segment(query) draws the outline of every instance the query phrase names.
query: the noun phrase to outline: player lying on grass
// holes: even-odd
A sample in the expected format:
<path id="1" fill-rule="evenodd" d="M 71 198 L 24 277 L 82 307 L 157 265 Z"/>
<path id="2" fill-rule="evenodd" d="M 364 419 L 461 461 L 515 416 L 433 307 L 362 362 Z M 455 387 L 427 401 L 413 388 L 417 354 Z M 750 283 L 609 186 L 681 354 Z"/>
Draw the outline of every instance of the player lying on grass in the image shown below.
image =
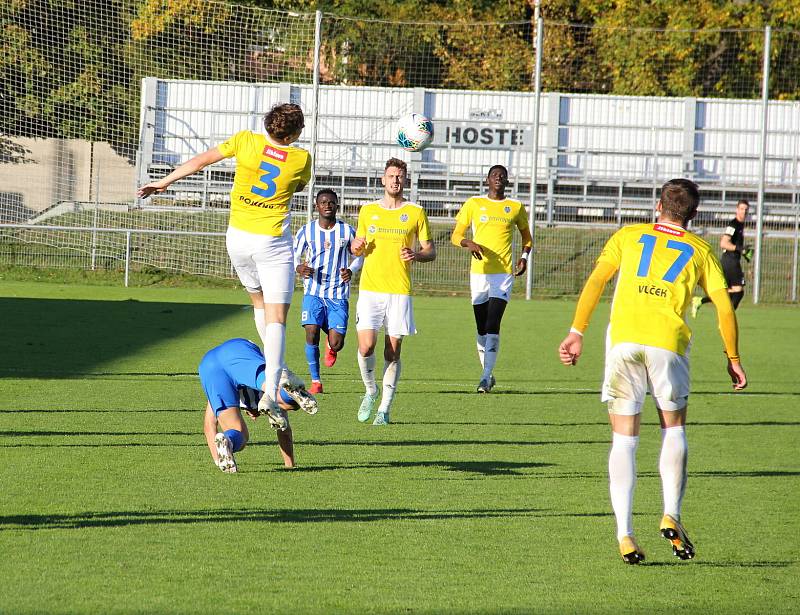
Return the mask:
<path id="1" fill-rule="evenodd" d="M 616 286 L 606 338 L 606 365 L 601 398 L 608 403 L 609 418 L 613 434 L 608 463 L 611 501 L 616 519 L 620 553 L 626 563 L 635 564 L 645 558 L 633 534 L 632 504 L 636 479 L 636 451 L 639 441 L 641 410 L 648 388 L 654 400 L 661 423 L 662 443 L 659 463 L 664 507 L 660 528 L 662 536 L 671 542 L 674 554 L 681 559 L 694 558 L 694 548 L 681 523 L 681 507 L 687 479 L 687 442 L 685 426 L 690 385 L 689 364 L 691 333 L 685 318 L 695 287 L 698 283 L 715 304 L 728 367 L 734 390 L 746 388 L 747 380 L 738 355 L 738 327 L 720 263 L 707 242 L 685 229 L 696 214 L 700 198 L 697 186 L 687 179 L 674 179 L 663 185 L 657 207 L 658 222 L 629 225 L 616 232 L 605 245 L 579 299 L 571 330 L 559 347 L 560 361 L 566 365 L 574 365 L 582 351 L 583 335 L 607 282 L 618 273 Z"/>
<path id="2" fill-rule="evenodd" d="M 296 387 L 293 382 L 283 377 L 279 389 L 277 408 L 272 403 L 265 403 L 269 398 L 263 394 L 266 388 L 265 359 L 258 346 L 248 340 L 237 338 L 227 341 L 207 352 L 199 364 L 199 376 L 207 398 L 204 426 L 204 431 L 209 449 L 214 462 L 223 472 L 232 473 L 237 472 L 237 465 L 233 455 L 244 448 L 249 438 L 249 433 L 240 411 L 242 406 L 252 419 L 265 414 L 272 427 L 276 429 L 279 447 L 286 468 L 293 468 L 295 464 L 292 433 L 286 411 L 301 408 L 309 414 L 315 414 L 318 409 L 316 399 L 301 387 Z"/>
<path id="3" fill-rule="evenodd" d="M 296 272 L 303 278 L 304 292 L 301 316 L 301 323 L 306 332 L 306 344 L 305 351 L 312 381 L 309 390 L 315 394 L 324 392 L 320 375 L 319 349 L 320 331 L 325 331 L 327 335 L 325 366 L 332 367 L 344 344 L 347 329 L 349 310 L 350 283 L 352 274 L 360 268 L 363 260 L 360 256 L 351 261 L 350 245 L 356 231 L 348 224 L 336 218 L 339 204 L 337 195 L 333 190 L 323 189 L 318 192 L 315 200 L 318 217 L 300 228 L 295 237 L 294 247 Z"/>

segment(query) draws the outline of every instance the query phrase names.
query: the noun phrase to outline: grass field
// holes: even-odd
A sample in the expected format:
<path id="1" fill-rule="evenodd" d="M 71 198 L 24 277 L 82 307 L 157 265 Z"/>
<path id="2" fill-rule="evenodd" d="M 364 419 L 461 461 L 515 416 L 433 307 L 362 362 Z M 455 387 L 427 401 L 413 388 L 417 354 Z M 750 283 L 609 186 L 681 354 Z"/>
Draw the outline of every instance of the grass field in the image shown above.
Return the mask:
<path id="1" fill-rule="evenodd" d="M 797 613 L 800 603 L 800 377 L 798 307 L 743 307 L 740 311 L 743 359 L 752 385 L 739 395 L 730 392 L 712 309 L 704 308 L 696 322 L 690 424 L 690 476 L 683 516 L 699 555 L 691 562 L 678 561 L 658 532 L 661 507 L 657 461 L 659 433 L 652 403 L 648 401 L 638 459 L 639 473 L 634 522 L 648 561 L 639 567 L 626 567 L 618 557 L 605 477 L 609 431 L 598 395 L 607 304 L 599 307 L 581 364 L 569 370 L 557 363 L 555 347 L 569 326 L 573 303 L 514 300 L 505 317 L 496 393 L 483 397 L 473 393 L 478 377 L 470 308 L 465 298 L 415 298 L 419 334 L 404 345 L 403 372 L 391 426 L 377 429 L 354 420 L 361 390 L 352 338 L 334 369 L 323 372 L 326 389 L 318 416 L 293 416 L 299 469 L 283 470 L 272 430 L 262 421 L 252 427 L 250 446 L 238 455 L 239 475 L 224 475 L 212 465 L 202 434 L 203 395 L 194 372 L 201 355 L 228 337 L 256 335 L 244 292 L 215 289 L 133 289 L 6 282 L 0 288 L 2 352 L 0 356 L 0 553 L 0 613 L 668 613 Z M 297 372 L 305 374 L 300 326 L 289 326 L 288 359 Z M 296 299 L 289 319 L 297 323 L 299 303 Z"/>

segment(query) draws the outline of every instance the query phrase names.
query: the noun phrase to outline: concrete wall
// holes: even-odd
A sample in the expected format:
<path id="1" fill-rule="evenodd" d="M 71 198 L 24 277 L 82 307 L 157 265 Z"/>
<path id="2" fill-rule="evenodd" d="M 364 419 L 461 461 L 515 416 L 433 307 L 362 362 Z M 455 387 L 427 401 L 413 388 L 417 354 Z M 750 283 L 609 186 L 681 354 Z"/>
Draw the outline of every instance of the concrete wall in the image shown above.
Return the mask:
<path id="1" fill-rule="evenodd" d="M 135 167 L 124 158 L 116 154 L 107 143 L 92 143 L 80 140 L 13 138 L 13 142 L 25 148 L 29 153 L 24 157 L 29 163 L 0 163 L 0 222 L 20 222 L 52 206 L 65 202 L 133 202 L 135 186 Z"/>

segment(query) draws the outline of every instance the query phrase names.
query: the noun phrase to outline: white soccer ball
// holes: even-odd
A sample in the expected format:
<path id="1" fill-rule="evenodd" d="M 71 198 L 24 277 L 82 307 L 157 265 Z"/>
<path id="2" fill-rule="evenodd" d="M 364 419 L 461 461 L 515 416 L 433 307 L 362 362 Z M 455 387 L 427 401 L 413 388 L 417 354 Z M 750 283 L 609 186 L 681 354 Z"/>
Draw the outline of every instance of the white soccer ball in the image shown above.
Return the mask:
<path id="1" fill-rule="evenodd" d="M 418 152 L 426 148 L 431 144 L 433 137 L 433 124 L 428 118 L 421 114 L 417 113 L 413 113 L 402 117 L 398 120 L 396 127 L 396 140 L 399 145 L 407 151 Z"/>

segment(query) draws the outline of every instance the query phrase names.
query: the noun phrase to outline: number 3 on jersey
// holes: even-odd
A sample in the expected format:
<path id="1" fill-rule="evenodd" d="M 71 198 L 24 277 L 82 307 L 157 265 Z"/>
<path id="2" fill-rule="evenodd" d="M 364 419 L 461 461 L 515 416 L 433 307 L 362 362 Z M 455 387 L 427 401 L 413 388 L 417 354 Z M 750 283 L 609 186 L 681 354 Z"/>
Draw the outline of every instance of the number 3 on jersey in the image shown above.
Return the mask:
<path id="1" fill-rule="evenodd" d="M 281 174 L 281 168 L 275 165 L 262 161 L 259 166 L 260 170 L 266 171 L 266 173 L 259 177 L 259 181 L 267 187 L 261 188 L 255 185 L 251 187 L 251 192 L 260 196 L 267 198 L 273 197 L 277 190 L 277 186 L 274 180 Z"/>
<path id="2" fill-rule="evenodd" d="M 675 250 L 679 252 L 677 257 L 662 278 L 666 282 L 674 283 L 675 280 L 691 259 L 694 253 L 694 249 L 690 244 L 672 239 L 667 241 L 667 248 Z M 648 234 L 643 234 L 637 242 L 643 244 L 642 254 L 637 272 L 637 277 L 646 277 L 649 271 L 653 254 L 657 240 L 656 236 Z"/>

